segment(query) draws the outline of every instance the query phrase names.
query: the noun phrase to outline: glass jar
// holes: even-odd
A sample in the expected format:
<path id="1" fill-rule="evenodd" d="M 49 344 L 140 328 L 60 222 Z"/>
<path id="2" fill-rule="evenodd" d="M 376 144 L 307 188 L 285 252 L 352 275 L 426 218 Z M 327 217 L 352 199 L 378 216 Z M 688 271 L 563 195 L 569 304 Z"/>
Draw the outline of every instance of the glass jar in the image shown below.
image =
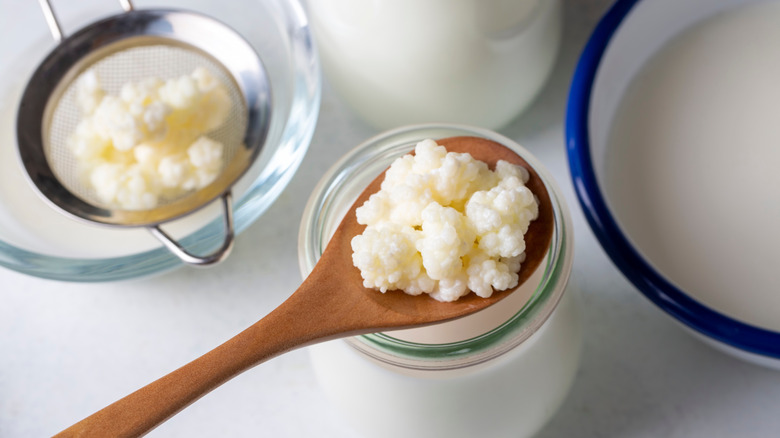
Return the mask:
<path id="1" fill-rule="evenodd" d="M 494 129 L 504 126 L 528 107 L 545 83 L 555 63 L 561 40 L 562 26 L 561 0 L 318 0 L 308 2 L 309 17 L 326 78 L 337 92 L 363 119 L 381 130 L 408 124 L 434 122 L 463 123 Z"/>
<path id="2" fill-rule="evenodd" d="M 417 125 L 390 131 L 373 138 L 354 149 L 331 168 L 317 186 L 305 209 L 299 236 L 299 260 L 303 277 L 309 274 L 341 219 L 363 188 L 398 157 L 411 151 L 418 141 L 456 136 L 476 136 L 496 141 L 513 149 L 536 169 L 551 195 L 555 222 L 553 239 L 546 259 L 524 286 L 532 288 L 532 298 L 526 302 L 512 301 L 514 294 L 490 308 L 458 320 L 423 328 L 373 334 L 331 341 L 308 348 L 320 386 L 358 433 L 366 437 L 472 437 L 487 433 L 491 436 L 527 437 L 537 432 L 560 406 L 572 383 L 578 366 L 581 347 L 581 335 L 577 300 L 568 283 L 572 265 L 573 243 L 571 220 L 563 196 L 546 169 L 526 150 L 513 141 L 488 130 L 455 125 Z"/>

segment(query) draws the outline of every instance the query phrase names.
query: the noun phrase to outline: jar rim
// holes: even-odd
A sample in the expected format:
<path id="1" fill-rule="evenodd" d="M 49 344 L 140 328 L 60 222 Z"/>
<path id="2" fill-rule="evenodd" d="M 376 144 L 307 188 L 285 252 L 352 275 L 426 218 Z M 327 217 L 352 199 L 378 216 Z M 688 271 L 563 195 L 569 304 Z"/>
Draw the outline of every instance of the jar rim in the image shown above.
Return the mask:
<path id="1" fill-rule="evenodd" d="M 355 198 L 343 192 L 348 191 L 350 179 L 361 172 L 369 174 L 369 181 L 386 168 L 395 158 L 412 150 L 417 142 L 429 138 L 435 139 L 456 136 L 475 136 L 489 139 L 509 147 L 521 156 L 536 170 L 549 192 L 553 207 L 554 233 L 545 263 L 537 269 L 544 269 L 542 279 L 528 302 L 506 321 L 482 334 L 461 341 L 438 344 L 425 344 L 399 339 L 387 333 L 361 335 L 346 339 L 347 343 L 364 354 L 378 360 L 407 368 L 420 369 L 451 369 L 485 362 L 510 350 L 527 339 L 543 325 L 559 302 L 568 281 L 573 255 L 570 216 L 562 195 L 549 172 L 530 152 L 512 140 L 490 130 L 459 124 L 423 124 L 406 126 L 381 133 L 360 144 L 345 155 L 327 171 L 315 188 L 304 210 L 299 233 L 299 263 L 303 276 L 308 275 L 324 249 L 334 228 Z M 343 211 L 336 209 L 342 203 Z M 351 188 L 360 191 L 363 187 Z"/>

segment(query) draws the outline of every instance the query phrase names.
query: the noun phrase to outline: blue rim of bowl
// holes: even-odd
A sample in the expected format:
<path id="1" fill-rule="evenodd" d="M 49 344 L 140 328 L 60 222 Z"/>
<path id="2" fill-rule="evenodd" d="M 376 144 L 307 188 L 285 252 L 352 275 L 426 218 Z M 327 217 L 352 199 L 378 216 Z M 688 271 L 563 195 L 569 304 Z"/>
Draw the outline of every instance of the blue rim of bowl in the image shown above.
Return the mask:
<path id="1" fill-rule="evenodd" d="M 640 0 L 617 0 L 596 26 L 581 55 L 574 73 L 568 98 L 565 125 L 566 146 L 570 170 L 576 194 L 590 226 L 605 251 L 612 261 L 643 295 L 660 308 L 687 326 L 713 339 L 748 352 L 780 359 L 780 334 L 735 320 L 713 310 L 692 299 L 656 272 L 631 245 L 621 231 L 606 205 L 596 178 L 590 153 L 589 120 L 589 110 L 593 84 L 602 58 L 613 36 L 625 18 Z"/>

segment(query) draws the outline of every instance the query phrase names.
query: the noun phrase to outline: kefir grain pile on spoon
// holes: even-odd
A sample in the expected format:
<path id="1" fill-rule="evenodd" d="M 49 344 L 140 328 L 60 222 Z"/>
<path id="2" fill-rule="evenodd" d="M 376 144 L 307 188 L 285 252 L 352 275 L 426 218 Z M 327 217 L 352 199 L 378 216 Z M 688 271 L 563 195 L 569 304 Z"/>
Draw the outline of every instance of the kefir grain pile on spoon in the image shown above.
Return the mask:
<path id="1" fill-rule="evenodd" d="M 494 172 L 483 162 L 466 153 L 449 152 L 433 140 L 426 140 L 416 144 L 415 153 L 397 159 L 387 171 L 381 189 L 356 211 L 357 221 L 367 226 L 366 230 L 352 240 L 353 262 L 361 271 L 364 286 L 381 290 L 400 289 L 411 295 L 427 293 L 439 301 L 454 301 L 471 291 L 482 297 L 488 297 L 496 290 L 504 290 L 517 285 L 517 274 L 525 257 L 525 234 L 530 224 L 539 214 L 538 204 L 533 194 L 525 185 L 530 176 L 526 169 L 503 160 L 497 161 Z"/>
<path id="2" fill-rule="evenodd" d="M 412 296 L 399 291 L 380 292 L 364 287 L 359 270 L 353 266 L 351 241 L 367 228 L 356 221 L 355 210 L 378 191 L 384 178 L 384 172 L 361 193 L 336 230 L 317 264 L 301 286 L 275 310 L 247 329 L 203 356 L 96 413 L 64 431 L 60 436 L 136 436 L 146 433 L 205 394 L 230 379 L 256 365 L 293 349 L 336 338 L 395 329 L 424 326 L 465 316 L 486 308 L 512 293 L 514 289 L 494 291 L 485 298 L 469 293 L 454 302 L 442 302 L 425 295 Z M 455 137 L 438 141 L 451 151 L 468 154 L 494 168 L 500 160 L 524 167 L 528 172 L 527 186 L 538 201 L 538 216 L 529 226 L 524 238 L 526 244 L 524 265 L 517 275 L 517 288 L 529 278 L 547 254 L 554 227 L 552 205 L 544 183 L 532 168 L 512 150 L 492 141 L 470 137 Z"/>

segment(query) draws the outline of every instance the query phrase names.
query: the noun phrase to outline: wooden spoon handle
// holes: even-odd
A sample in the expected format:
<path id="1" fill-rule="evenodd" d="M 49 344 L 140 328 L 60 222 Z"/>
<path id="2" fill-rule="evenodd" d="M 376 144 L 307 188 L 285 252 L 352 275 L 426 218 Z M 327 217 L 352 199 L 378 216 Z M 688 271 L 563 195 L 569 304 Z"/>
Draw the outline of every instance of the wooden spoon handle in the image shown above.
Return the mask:
<path id="1" fill-rule="evenodd" d="M 313 273 L 290 298 L 264 318 L 208 353 L 97 412 L 56 435 L 60 437 L 137 437 L 145 434 L 201 397 L 237 375 L 260 363 L 293 349 L 319 341 L 349 333 L 350 307 L 336 306 L 344 311 L 324 311 L 324 308 L 334 308 L 327 303 L 335 298 L 327 283 Z"/>
<path id="2" fill-rule="evenodd" d="M 259 362 L 256 359 L 263 356 L 267 359 L 280 354 L 279 343 L 267 338 L 264 345 L 257 342 L 263 331 L 262 325 L 254 325 L 248 329 L 210 352 L 123 398 L 88 417 L 57 435 L 64 437 L 134 437 L 143 435 L 207 393 Z"/>
<path id="3" fill-rule="evenodd" d="M 236 342 L 230 341 L 211 352 L 123 398 L 68 428 L 55 436 L 70 437 L 95 437 L 100 436 L 131 437 L 140 436 L 148 432 L 202 396 L 242 371 L 239 367 L 241 361 L 223 361 L 224 354 L 241 354 Z"/>

